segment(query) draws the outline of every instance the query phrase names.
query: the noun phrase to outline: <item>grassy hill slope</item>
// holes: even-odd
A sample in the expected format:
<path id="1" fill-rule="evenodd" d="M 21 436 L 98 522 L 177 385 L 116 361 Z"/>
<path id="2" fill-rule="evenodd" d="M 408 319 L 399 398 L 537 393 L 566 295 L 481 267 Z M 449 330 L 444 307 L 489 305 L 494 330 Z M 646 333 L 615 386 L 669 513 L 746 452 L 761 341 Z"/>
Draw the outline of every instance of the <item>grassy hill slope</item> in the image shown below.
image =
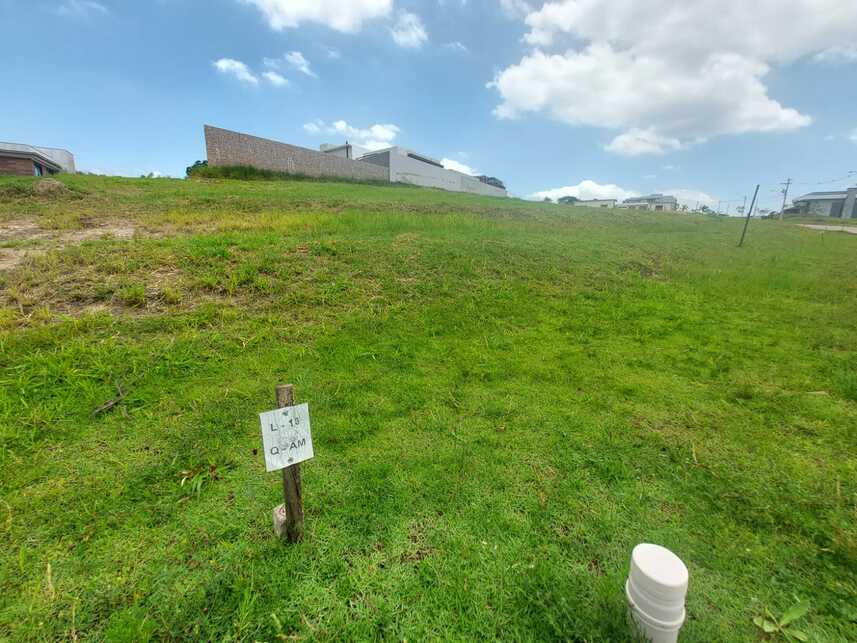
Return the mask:
<path id="1" fill-rule="evenodd" d="M 857 639 L 857 236 L 813 232 L 776 221 L 752 222 L 745 248 L 735 248 L 742 222 L 696 216 L 591 210 L 410 188 L 310 182 L 133 180 L 69 176 L 64 191 L 37 196 L 29 179 L 0 180 L 0 402 L 0 639 L 19 640 L 329 640 L 406 639 L 622 640 L 628 637 L 623 588 L 631 548 L 638 542 L 658 542 L 680 554 L 692 573 L 685 641 L 748 640 L 758 636 L 752 618 L 768 609 L 778 615 L 801 599 L 812 609 L 797 625 L 815 640 Z M 316 457 L 303 466 L 306 537 L 303 545 L 283 546 L 271 534 L 270 511 L 280 500 L 279 475 L 265 474 L 257 413 L 273 407 L 274 385 L 294 382 L 298 401 L 310 403 Z"/>

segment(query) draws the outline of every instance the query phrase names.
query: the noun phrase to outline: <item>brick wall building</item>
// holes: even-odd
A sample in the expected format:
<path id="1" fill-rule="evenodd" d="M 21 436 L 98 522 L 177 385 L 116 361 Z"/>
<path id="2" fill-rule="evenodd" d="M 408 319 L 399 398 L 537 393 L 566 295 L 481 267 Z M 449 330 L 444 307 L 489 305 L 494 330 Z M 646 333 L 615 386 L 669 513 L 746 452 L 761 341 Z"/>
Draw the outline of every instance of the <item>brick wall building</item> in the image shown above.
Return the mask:
<path id="1" fill-rule="evenodd" d="M 56 148 L 37 147 L 24 144 L 0 142 L 0 174 L 20 176 L 45 176 L 62 172 L 75 172 L 74 156 L 68 151 Z"/>
<path id="2" fill-rule="evenodd" d="M 246 166 L 295 174 L 317 177 L 324 176 L 351 179 L 389 181 L 389 173 L 387 169 L 375 165 L 280 142 L 205 125 L 204 131 L 208 163 L 211 166 Z"/>

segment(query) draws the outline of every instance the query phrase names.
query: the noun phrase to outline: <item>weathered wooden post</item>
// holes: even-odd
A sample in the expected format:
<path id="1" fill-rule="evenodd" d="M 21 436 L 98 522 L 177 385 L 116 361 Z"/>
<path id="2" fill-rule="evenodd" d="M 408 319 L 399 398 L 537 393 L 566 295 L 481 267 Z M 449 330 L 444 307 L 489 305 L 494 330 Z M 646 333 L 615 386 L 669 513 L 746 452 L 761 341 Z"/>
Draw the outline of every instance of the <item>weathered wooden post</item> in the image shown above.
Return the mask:
<path id="1" fill-rule="evenodd" d="M 289 542 L 300 542 L 303 537 L 303 510 L 301 492 L 300 463 L 296 463 L 282 469 L 282 479 L 284 503 L 275 509 L 274 520 L 274 530 L 281 539 L 285 535 Z M 290 407 L 294 405 L 294 387 L 290 384 L 276 386 L 276 400 L 278 408 Z"/>
<path id="2" fill-rule="evenodd" d="M 276 386 L 276 395 L 277 409 L 260 414 L 267 471 L 282 470 L 283 503 L 274 508 L 272 517 L 275 534 L 281 539 L 293 543 L 302 541 L 303 535 L 303 513 L 300 462 L 314 457 L 310 429 L 308 404 L 294 405 L 294 387 L 289 384 Z"/>

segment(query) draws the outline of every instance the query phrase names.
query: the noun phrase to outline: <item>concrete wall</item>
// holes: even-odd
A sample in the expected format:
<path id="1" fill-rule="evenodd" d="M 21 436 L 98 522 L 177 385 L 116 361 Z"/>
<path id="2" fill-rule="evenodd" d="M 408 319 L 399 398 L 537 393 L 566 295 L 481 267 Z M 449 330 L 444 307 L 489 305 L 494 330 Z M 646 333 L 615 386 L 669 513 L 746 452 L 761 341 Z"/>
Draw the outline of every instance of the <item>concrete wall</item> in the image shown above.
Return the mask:
<path id="1" fill-rule="evenodd" d="M 362 158 L 361 161 L 367 163 L 383 167 L 386 174 L 387 180 L 390 180 L 390 175 L 389 171 L 390 165 L 390 153 L 389 149 L 384 151 L 378 152 Z"/>
<path id="2" fill-rule="evenodd" d="M 822 200 L 810 200 L 802 202 L 801 215 L 816 216 L 831 216 L 833 213 L 834 205 L 838 203 L 842 203 L 843 199 L 824 199 Z"/>
<path id="3" fill-rule="evenodd" d="M 843 208 L 842 218 L 846 219 L 851 218 L 857 218 L 857 187 L 847 189 L 846 198 Z"/>
<path id="4" fill-rule="evenodd" d="M 389 152 L 390 181 L 399 182 L 428 187 L 440 188 L 445 190 L 466 192 L 490 196 L 506 197 L 506 190 L 481 182 L 476 178 L 456 171 L 443 168 L 407 156 L 407 151 L 400 148 L 393 148 Z"/>
<path id="5" fill-rule="evenodd" d="M 389 176 L 385 169 L 372 164 L 351 160 L 305 148 L 205 125 L 204 129 L 208 162 L 212 166 L 229 166 L 238 165 L 311 176 L 326 176 L 338 178 L 387 181 Z"/>
<path id="6" fill-rule="evenodd" d="M 58 148 L 36 147 L 39 152 L 56 163 L 61 167 L 63 172 L 73 173 L 76 171 L 74 158 L 73 154 L 66 150 Z"/>

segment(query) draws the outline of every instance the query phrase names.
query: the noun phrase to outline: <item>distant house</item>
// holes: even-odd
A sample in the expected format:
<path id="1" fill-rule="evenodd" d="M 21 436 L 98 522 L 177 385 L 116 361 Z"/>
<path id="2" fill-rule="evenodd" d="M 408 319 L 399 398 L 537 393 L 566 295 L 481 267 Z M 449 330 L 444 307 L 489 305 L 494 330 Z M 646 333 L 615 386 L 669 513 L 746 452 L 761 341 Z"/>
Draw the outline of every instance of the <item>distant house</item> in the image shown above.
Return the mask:
<path id="1" fill-rule="evenodd" d="M 589 200 L 578 200 L 572 204 L 576 206 L 582 206 L 604 208 L 615 208 L 617 204 L 617 199 L 591 199 Z"/>
<path id="2" fill-rule="evenodd" d="M 676 211 L 678 208 L 678 203 L 676 197 L 659 193 L 650 195 L 626 199 L 619 207 L 661 211 Z"/>
<path id="3" fill-rule="evenodd" d="M 857 187 L 853 187 L 843 191 L 823 192 L 814 192 L 803 195 L 793 200 L 793 207 L 784 211 L 784 214 L 803 216 L 816 216 L 842 218 L 857 218 Z"/>
<path id="4" fill-rule="evenodd" d="M 358 157 L 357 161 L 383 167 L 388 171 L 388 181 L 427 187 L 433 187 L 452 191 L 467 192 L 489 196 L 507 197 L 507 192 L 501 181 L 493 177 L 477 177 L 444 167 L 441 161 L 399 146 L 393 146 L 388 148 L 372 151 Z M 326 153 L 335 153 L 341 148 L 334 146 L 323 146 L 322 151 Z"/>
<path id="5" fill-rule="evenodd" d="M 0 142 L 0 174 L 20 176 L 45 176 L 64 172 L 75 173 L 74 156 L 66 150 L 57 148 L 38 147 L 25 144 Z"/>

